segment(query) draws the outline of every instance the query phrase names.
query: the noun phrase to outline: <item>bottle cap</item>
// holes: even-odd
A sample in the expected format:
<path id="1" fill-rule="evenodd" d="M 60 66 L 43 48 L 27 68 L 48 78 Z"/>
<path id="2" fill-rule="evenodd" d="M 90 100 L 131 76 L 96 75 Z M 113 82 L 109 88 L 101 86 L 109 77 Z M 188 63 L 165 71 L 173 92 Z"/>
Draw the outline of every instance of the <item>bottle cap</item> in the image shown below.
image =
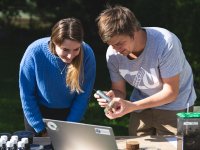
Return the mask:
<path id="1" fill-rule="evenodd" d="M 1 139 L 4 139 L 6 142 L 8 140 L 8 136 L 7 135 L 3 135 L 2 134 Z"/>
<path id="2" fill-rule="evenodd" d="M 0 137 L 4 135 L 5 135 L 9 138 L 6 140 L 10 139 L 10 138 L 12 134 L 6 132 L 2 132 L 1 134 L 0 132 Z"/>
<path id="3" fill-rule="evenodd" d="M 7 141 L 6 146 L 8 148 L 12 148 L 13 146 L 13 142 L 11 141 Z"/>
<path id="4" fill-rule="evenodd" d="M 13 135 L 12 134 L 11 139 L 16 139 L 18 142 L 18 136 L 17 135 Z"/>
<path id="5" fill-rule="evenodd" d="M 13 144 L 17 144 L 18 141 L 16 140 L 18 139 L 12 138 L 9 140 L 13 142 Z"/>
<path id="6" fill-rule="evenodd" d="M 22 138 L 21 141 L 22 141 L 26 144 L 28 144 L 28 138 Z"/>
<path id="7" fill-rule="evenodd" d="M 17 135 L 19 138 L 20 141 L 22 138 L 27 138 L 30 140 L 28 140 L 31 145 L 33 141 L 33 137 L 36 135 L 32 132 L 30 131 L 17 131 L 13 133 L 13 135 Z"/>
<path id="8" fill-rule="evenodd" d="M 23 141 L 19 141 L 17 145 L 19 149 L 20 148 L 24 148 L 24 142 Z"/>

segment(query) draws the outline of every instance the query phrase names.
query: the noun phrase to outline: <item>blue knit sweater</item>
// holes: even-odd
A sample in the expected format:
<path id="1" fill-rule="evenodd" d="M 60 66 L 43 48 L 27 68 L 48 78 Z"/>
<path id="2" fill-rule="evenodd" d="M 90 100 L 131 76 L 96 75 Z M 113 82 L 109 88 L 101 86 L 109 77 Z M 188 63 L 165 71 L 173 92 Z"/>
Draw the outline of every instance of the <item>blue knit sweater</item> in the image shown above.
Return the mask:
<path id="1" fill-rule="evenodd" d="M 83 42 L 84 60 L 83 58 L 84 72 L 84 81 L 82 87 L 84 93 L 79 94 L 75 92 L 71 93 L 69 88 L 66 84 L 66 72 L 60 75 L 60 69 L 65 67 L 65 63 L 58 57 L 57 57 L 50 52 L 48 45 L 50 38 L 46 37 L 38 40 L 32 43 L 27 49 L 20 63 L 19 80 L 20 95 L 24 114 L 27 119 L 28 123 L 34 128 L 36 132 L 40 132 L 45 128 L 45 124 L 43 123 L 41 114 L 39 110 L 39 103 L 49 108 L 70 108 L 70 112 L 65 121 L 80 122 L 87 108 L 92 91 L 95 80 L 96 70 L 96 64 L 95 57 L 93 51 L 89 45 Z"/>

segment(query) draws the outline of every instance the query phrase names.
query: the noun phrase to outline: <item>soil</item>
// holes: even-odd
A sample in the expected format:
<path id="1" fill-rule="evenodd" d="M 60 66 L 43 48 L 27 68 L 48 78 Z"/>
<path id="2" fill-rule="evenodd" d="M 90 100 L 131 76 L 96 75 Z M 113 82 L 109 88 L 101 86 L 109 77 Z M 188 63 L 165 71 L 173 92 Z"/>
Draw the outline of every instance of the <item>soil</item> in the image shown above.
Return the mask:
<path id="1" fill-rule="evenodd" d="M 194 132 L 196 133 L 191 133 L 187 135 L 184 135 L 183 138 L 183 150 L 199 150 L 200 148 L 200 132 Z"/>

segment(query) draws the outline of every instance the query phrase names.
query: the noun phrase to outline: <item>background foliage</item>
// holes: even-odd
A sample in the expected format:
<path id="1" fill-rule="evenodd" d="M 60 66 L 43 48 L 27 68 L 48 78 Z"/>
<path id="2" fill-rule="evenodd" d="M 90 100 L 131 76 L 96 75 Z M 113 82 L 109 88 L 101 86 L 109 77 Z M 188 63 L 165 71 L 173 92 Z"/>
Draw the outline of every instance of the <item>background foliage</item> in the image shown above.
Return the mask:
<path id="1" fill-rule="evenodd" d="M 166 28 L 175 33 L 179 37 L 182 42 L 185 54 L 193 69 L 195 82 L 195 87 L 198 97 L 196 105 L 200 104 L 199 96 L 200 92 L 200 78 L 199 49 L 200 45 L 199 41 L 200 29 L 200 0 L 47 0 L 1 0 L 0 3 L 0 68 L 1 71 L 0 76 L 0 132 L 13 132 L 17 130 L 23 130 L 23 118 L 19 96 L 18 83 L 18 71 L 21 58 L 26 48 L 30 43 L 38 38 L 49 36 L 53 24 L 62 18 L 71 17 L 77 17 L 82 21 L 85 31 L 85 41 L 91 45 L 95 52 L 97 63 L 97 74 L 95 88 L 96 89 L 108 90 L 110 85 L 109 76 L 106 66 L 105 59 L 106 45 L 102 43 L 97 33 L 97 29 L 95 19 L 107 4 L 113 5 L 120 4 L 129 8 L 133 11 L 143 26 L 157 26 Z M 128 116 L 114 120 L 109 120 L 104 116 L 102 108 L 100 108 L 92 97 L 84 122 L 89 123 L 113 126 L 116 135 L 127 135 Z M 129 93 L 131 92 L 131 89 L 128 85 Z"/>

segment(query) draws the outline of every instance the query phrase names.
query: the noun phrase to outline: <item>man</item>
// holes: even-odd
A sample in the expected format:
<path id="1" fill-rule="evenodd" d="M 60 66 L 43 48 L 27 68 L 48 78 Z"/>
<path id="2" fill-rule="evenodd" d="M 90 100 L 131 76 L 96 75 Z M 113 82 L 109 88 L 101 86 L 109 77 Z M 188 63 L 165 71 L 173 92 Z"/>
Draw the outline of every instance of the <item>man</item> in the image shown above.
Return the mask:
<path id="1" fill-rule="evenodd" d="M 111 90 L 105 93 L 111 98 L 115 105 L 111 110 L 106 113 L 106 116 L 111 119 L 121 117 L 126 114 L 131 113 L 130 117 L 129 132 L 130 135 L 177 135 L 177 119 L 176 114 L 179 112 L 186 111 L 187 103 L 191 109 L 194 104 L 196 97 L 196 95 L 193 84 L 193 76 L 191 67 L 186 59 L 180 42 L 176 35 L 165 29 L 156 27 L 141 27 L 140 24 L 132 12 L 127 8 L 120 6 L 116 6 L 105 9 L 98 17 L 97 22 L 100 36 L 103 41 L 109 45 L 106 56 L 107 60 L 107 64 L 112 82 Z M 126 97 L 126 82 L 135 88 L 134 89 L 130 97 L 130 101 L 125 99 Z M 108 104 L 105 99 L 101 98 L 95 93 L 93 97 L 97 98 L 98 102 L 101 107 L 106 107 Z"/>

